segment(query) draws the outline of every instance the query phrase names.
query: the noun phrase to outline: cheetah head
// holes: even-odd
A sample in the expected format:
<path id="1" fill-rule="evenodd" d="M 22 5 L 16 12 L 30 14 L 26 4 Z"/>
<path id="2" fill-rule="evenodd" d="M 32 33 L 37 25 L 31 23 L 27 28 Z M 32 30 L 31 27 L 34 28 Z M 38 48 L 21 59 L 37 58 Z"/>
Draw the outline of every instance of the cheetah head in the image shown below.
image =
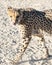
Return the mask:
<path id="1" fill-rule="evenodd" d="M 19 22 L 20 24 L 23 17 L 23 10 L 21 9 L 17 9 L 10 7 L 9 8 L 8 6 L 7 13 L 10 17 L 12 22 L 13 22 L 14 26 L 17 22 L 19 25 Z"/>

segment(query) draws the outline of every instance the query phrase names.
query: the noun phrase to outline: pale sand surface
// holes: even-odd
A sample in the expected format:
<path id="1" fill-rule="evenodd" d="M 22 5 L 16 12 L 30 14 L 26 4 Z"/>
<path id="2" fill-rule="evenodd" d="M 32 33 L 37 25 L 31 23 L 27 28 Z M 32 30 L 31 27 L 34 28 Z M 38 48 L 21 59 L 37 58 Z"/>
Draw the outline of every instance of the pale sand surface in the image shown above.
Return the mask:
<path id="1" fill-rule="evenodd" d="M 0 65 L 11 65 L 9 61 L 7 60 L 8 58 L 12 60 L 13 60 L 15 55 L 18 51 L 18 49 L 20 45 L 19 43 L 20 39 L 17 26 L 15 26 L 11 23 L 10 19 L 7 14 L 7 7 L 10 6 L 16 8 L 29 8 L 29 7 L 39 10 L 43 10 L 41 11 L 48 9 L 52 9 L 52 0 L 0 0 Z M 44 37 L 46 42 L 45 41 L 45 45 L 44 46 L 43 42 L 40 42 L 41 39 L 37 37 L 35 37 L 33 36 L 31 41 L 28 47 L 23 56 L 21 60 L 20 60 L 18 65 L 52 65 L 52 40 L 52 36 L 48 35 L 50 34 L 44 33 Z M 46 46 L 48 50 L 49 55 L 51 55 L 51 56 L 46 59 L 40 59 L 46 57 L 47 56 L 46 51 L 46 50 L 45 46 Z"/>

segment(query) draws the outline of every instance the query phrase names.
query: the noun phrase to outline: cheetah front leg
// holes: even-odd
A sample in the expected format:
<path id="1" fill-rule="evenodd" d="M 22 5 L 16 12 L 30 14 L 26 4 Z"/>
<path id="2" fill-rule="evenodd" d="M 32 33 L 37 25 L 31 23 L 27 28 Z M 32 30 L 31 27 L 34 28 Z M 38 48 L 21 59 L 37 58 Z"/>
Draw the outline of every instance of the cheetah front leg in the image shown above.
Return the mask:
<path id="1" fill-rule="evenodd" d="M 19 30 L 21 41 L 22 46 L 21 47 L 19 50 L 19 53 L 17 53 L 13 61 L 14 63 L 18 63 L 25 51 L 31 39 L 32 27 L 30 24 L 28 25 L 19 25 Z"/>

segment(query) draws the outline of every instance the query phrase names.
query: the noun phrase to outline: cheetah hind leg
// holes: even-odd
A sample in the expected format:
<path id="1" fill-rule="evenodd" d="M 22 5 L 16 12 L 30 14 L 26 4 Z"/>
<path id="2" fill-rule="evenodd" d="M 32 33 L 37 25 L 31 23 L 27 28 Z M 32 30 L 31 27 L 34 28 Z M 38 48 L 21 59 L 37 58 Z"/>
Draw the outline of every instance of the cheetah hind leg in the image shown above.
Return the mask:
<path id="1" fill-rule="evenodd" d="M 47 57 L 46 55 L 46 59 L 49 55 L 48 49 L 45 44 L 46 43 L 44 37 L 42 33 L 34 34 L 33 32 L 32 36 L 36 36 L 41 38 L 41 42 L 45 43 L 44 44 L 44 48 L 45 46 Z"/>

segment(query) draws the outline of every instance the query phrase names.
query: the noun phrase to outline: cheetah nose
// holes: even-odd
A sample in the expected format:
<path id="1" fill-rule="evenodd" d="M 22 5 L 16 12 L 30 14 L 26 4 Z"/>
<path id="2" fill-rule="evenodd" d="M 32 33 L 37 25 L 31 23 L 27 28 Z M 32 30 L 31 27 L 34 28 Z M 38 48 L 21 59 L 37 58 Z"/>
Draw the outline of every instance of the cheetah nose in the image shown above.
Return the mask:
<path id="1" fill-rule="evenodd" d="M 10 20 L 12 21 L 12 24 L 16 25 L 16 22 L 14 20 Z"/>
<path id="2" fill-rule="evenodd" d="M 13 24 L 16 25 L 16 23 L 17 22 L 13 21 Z"/>
<path id="3" fill-rule="evenodd" d="M 15 23 L 12 24 L 16 25 L 16 21 Z"/>

